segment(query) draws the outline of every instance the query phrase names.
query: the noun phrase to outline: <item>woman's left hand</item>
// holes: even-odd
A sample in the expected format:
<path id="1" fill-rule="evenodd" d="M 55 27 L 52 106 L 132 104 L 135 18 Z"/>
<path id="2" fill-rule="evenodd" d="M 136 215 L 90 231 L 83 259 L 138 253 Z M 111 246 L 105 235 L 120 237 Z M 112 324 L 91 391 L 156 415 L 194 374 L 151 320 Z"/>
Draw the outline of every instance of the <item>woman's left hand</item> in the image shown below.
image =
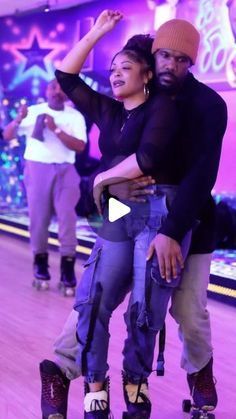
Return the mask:
<path id="1" fill-rule="evenodd" d="M 93 195 L 94 201 L 98 210 L 99 215 L 102 215 L 101 196 L 104 189 L 104 185 L 102 179 L 102 173 L 100 173 L 95 177 L 93 187 Z"/>

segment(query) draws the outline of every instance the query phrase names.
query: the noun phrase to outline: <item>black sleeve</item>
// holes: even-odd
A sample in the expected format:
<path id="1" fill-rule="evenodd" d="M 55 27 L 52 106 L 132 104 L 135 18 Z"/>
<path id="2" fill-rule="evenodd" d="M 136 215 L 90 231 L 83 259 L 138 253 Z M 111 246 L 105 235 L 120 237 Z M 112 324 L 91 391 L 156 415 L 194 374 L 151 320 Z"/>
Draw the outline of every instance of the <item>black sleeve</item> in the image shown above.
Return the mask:
<path id="1" fill-rule="evenodd" d="M 207 109 L 202 116 L 203 123 L 199 149 L 192 166 L 180 184 L 176 197 L 172 204 L 171 208 L 166 220 L 161 229 L 160 232 L 180 242 L 183 238 L 187 231 L 193 228 L 201 210 L 209 199 L 211 192 L 216 180 L 219 164 L 223 137 L 225 132 L 227 121 L 227 110 L 225 102 L 222 100 Z"/>
<path id="2" fill-rule="evenodd" d="M 71 74 L 56 70 L 55 73 L 56 78 L 62 89 L 68 97 L 76 106 L 79 111 L 86 116 L 92 121 L 101 129 L 101 123 L 103 123 L 107 120 L 109 120 L 112 109 L 115 104 L 113 99 L 107 96 L 102 94 L 95 91 L 90 87 L 76 74 Z"/>
<path id="3" fill-rule="evenodd" d="M 179 117 L 177 112 L 176 103 L 169 96 L 160 94 L 151 101 L 150 105 L 146 110 L 146 114 L 147 121 L 143 130 L 139 147 L 136 153 L 137 162 L 143 174 L 156 176 L 160 170 L 161 173 L 163 167 L 166 163 L 170 151 L 173 144 L 176 140 L 177 133 L 179 128 Z"/>

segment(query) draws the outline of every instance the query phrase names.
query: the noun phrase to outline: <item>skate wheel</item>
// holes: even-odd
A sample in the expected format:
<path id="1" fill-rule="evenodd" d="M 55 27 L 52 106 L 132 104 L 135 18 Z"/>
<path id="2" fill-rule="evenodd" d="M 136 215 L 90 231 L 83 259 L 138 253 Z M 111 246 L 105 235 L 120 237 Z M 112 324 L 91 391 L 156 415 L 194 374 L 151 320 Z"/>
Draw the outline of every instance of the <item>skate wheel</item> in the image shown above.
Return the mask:
<path id="1" fill-rule="evenodd" d="M 182 403 L 182 411 L 188 413 L 192 410 L 191 409 L 192 405 L 191 400 L 187 399 L 184 399 Z"/>
<path id="2" fill-rule="evenodd" d="M 194 419 L 215 419 L 215 415 L 211 413 L 209 413 L 209 411 L 196 408 L 194 408 L 191 413 L 192 413 L 192 416 L 190 416 Z"/>
<path id="3" fill-rule="evenodd" d="M 36 288 L 36 289 L 38 292 L 41 288 L 41 286 L 39 282 L 35 279 L 34 281 L 33 279 L 32 286 Z"/>
<path id="4" fill-rule="evenodd" d="M 49 285 L 48 281 L 42 281 L 40 285 L 39 283 L 39 287 L 41 287 L 38 289 L 42 289 L 44 291 L 49 289 Z"/>
<path id="5" fill-rule="evenodd" d="M 44 291 L 48 290 L 49 288 L 49 282 L 47 281 L 39 280 L 35 279 L 34 281 L 33 279 L 32 286 L 35 287 L 37 291 L 43 290 Z"/>
<path id="6" fill-rule="evenodd" d="M 35 285 L 35 286 L 38 291 L 42 288 L 41 287 L 39 283 L 37 281 Z"/>
<path id="7" fill-rule="evenodd" d="M 74 288 L 70 287 L 66 287 L 64 290 L 64 296 L 67 297 L 73 297 L 75 295 L 75 291 Z"/>

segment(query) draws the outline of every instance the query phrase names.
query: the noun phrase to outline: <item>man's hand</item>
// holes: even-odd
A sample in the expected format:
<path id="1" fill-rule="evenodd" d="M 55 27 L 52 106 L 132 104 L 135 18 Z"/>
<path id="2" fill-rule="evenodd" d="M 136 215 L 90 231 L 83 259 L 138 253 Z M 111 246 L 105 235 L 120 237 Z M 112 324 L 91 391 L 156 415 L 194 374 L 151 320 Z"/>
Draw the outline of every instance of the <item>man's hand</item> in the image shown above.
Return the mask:
<path id="1" fill-rule="evenodd" d="M 44 120 L 45 128 L 46 126 L 49 130 L 54 131 L 57 127 L 57 126 L 54 121 L 54 119 L 51 115 L 45 114 L 43 115 L 45 116 Z"/>
<path id="2" fill-rule="evenodd" d="M 149 189 L 146 189 L 147 186 L 155 184 L 155 180 L 148 176 L 142 176 L 133 180 L 129 180 L 109 186 L 109 193 L 114 196 L 121 200 L 129 200 L 135 202 L 146 202 L 145 195 L 152 195 L 153 191 Z"/>
<path id="3" fill-rule="evenodd" d="M 34 128 L 32 133 L 32 137 L 40 141 L 44 141 L 43 130 L 45 126 L 45 120 L 46 114 L 41 114 L 37 116 Z"/>
<path id="4" fill-rule="evenodd" d="M 179 270 L 184 268 L 184 262 L 183 257 L 179 243 L 173 239 L 160 233 L 156 235 L 156 236 L 152 241 L 149 247 L 147 255 L 147 260 L 150 260 L 154 253 L 156 252 L 161 276 L 168 282 L 171 282 L 171 278 L 176 278 Z"/>
<path id="5" fill-rule="evenodd" d="M 27 116 L 28 112 L 28 108 L 26 104 L 21 104 L 19 107 L 17 115 L 15 119 L 15 122 L 16 120 L 17 124 L 20 124 L 22 120 L 23 119 Z"/>
<path id="6" fill-rule="evenodd" d="M 93 185 L 93 195 L 94 201 L 98 211 L 99 215 L 102 215 L 102 211 L 101 198 L 104 187 L 102 180 L 102 173 L 100 173 L 95 177 Z"/>

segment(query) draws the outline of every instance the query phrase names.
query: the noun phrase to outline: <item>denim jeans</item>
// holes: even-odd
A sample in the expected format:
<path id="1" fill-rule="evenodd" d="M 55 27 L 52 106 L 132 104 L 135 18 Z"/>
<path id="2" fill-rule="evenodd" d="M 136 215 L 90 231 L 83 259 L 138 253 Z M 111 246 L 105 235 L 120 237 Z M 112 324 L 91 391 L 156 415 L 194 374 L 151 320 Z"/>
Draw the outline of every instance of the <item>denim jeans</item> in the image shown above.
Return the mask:
<path id="1" fill-rule="evenodd" d="M 157 304 L 162 303 L 163 297 L 165 302 L 160 311 L 160 318 L 155 315 L 155 321 L 149 317 L 149 322 L 139 320 L 144 318 L 147 310 L 146 291 L 146 255 L 150 243 L 157 233 L 168 213 L 168 208 L 177 192 L 177 187 L 160 185 L 155 187 L 155 194 L 149 197 L 147 204 L 129 203 L 132 212 L 111 224 L 105 216 L 102 229 L 103 234 L 98 237 L 88 261 L 85 265 L 86 269 L 77 288 L 75 308 L 79 313 L 77 328 L 77 335 L 79 344 L 78 357 L 77 361 L 88 382 L 100 382 L 104 381 L 108 368 L 107 359 L 109 339 L 109 323 L 113 310 L 122 302 L 129 291 L 131 291 L 128 310 L 125 316 L 128 335 L 124 349 L 124 368 L 130 378 L 131 382 L 135 383 L 149 375 L 152 369 L 152 360 L 155 343 L 156 334 L 163 324 L 169 299 L 174 288 L 169 286 L 161 279 L 157 263 L 157 259 L 153 257 L 152 276 L 155 271 L 155 295 L 158 295 L 158 288 L 163 293 L 159 301 L 152 301 L 153 307 L 149 307 L 149 314 L 156 311 Z M 184 240 L 182 251 L 186 257 L 191 237 L 190 232 Z M 114 238 L 114 240 L 106 240 L 105 236 Z M 145 363 L 142 357 L 145 352 Z M 122 240 L 116 240 L 117 236 Z"/>
<path id="2" fill-rule="evenodd" d="M 211 339 L 210 314 L 207 308 L 207 288 L 209 281 L 211 258 L 212 254 L 194 254 L 187 257 L 179 286 L 174 291 L 171 298 L 171 302 L 170 313 L 179 326 L 179 337 L 183 346 L 181 361 L 181 366 L 189 374 L 200 371 L 209 361 L 213 354 Z M 69 314 L 68 318 L 54 344 L 55 363 L 60 367 L 69 380 L 73 380 L 82 374 L 79 365 L 75 363 L 78 355 L 78 342 L 76 338 L 76 327 L 78 320 L 78 314 L 74 309 Z"/>

